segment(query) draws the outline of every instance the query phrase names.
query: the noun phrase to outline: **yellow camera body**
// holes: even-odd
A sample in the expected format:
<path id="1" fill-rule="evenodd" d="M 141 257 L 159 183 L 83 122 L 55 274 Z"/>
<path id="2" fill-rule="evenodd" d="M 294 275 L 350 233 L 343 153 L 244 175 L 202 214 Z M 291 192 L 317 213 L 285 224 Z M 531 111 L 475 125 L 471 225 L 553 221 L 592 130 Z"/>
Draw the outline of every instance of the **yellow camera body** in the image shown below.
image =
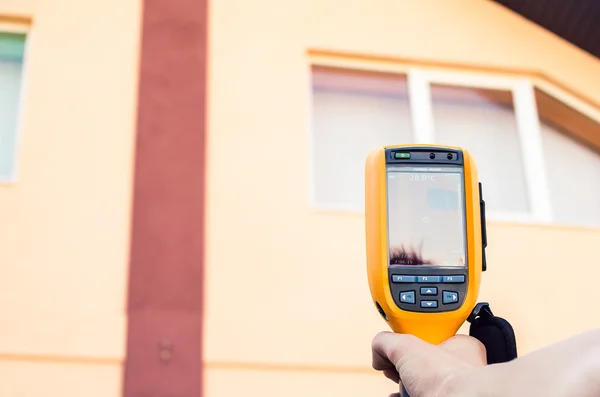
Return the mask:
<path id="1" fill-rule="evenodd" d="M 485 247 L 487 243 L 485 227 L 485 208 L 475 162 L 467 150 L 459 147 L 423 145 L 394 145 L 376 148 L 367 157 L 365 173 L 365 210 L 368 278 L 372 298 L 378 310 L 394 332 L 412 334 L 432 344 L 439 344 L 455 334 L 470 314 L 477 302 L 482 274 L 485 269 Z"/>

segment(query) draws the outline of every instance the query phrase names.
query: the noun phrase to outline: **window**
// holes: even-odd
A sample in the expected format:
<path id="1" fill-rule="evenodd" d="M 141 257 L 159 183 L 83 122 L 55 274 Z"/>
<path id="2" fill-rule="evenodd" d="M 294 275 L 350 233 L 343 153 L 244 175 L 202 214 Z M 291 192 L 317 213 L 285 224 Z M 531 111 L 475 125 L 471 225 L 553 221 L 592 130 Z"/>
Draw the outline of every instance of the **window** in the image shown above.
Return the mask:
<path id="1" fill-rule="evenodd" d="M 417 71 L 410 74 L 415 89 L 425 93 L 419 101 L 411 100 L 411 106 L 422 109 L 419 113 L 419 119 L 427 120 L 419 128 L 426 131 L 427 143 L 463 146 L 473 154 L 478 167 L 479 179 L 483 185 L 488 218 L 516 221 L 547 222 L 552 219 L 545 173 L 543 169 L 543 157 L 533 91 L 530 83 L 526 79 L 507 78 L 471 73 L 456 73 L 440 71 Z"/>
<path id="2" fill-rule="evenodd" d="M 368 152 L 375 147 L 389 144 L 424 143 L 462 146 L 472 153 L 477 162 L 480 180 L 483 184 L 489 219 L 600 226 L 600 158 L 600 123 L 535 86 L 530 79 L 414 68 L 382 73 L 319 67 L 313 67 L 313 127 L 312 132 L 313 154 L 313 202 L 320 209 L 362 211 L 364 203 L 364 163 Z"/>
<path id="3" fill-rule="evenodd" d="M 364 162 L 369 151 L 373 148 L 393 142 L 402 143 L 412 140 L 407 90 L 406 77 L 400 75 L 353 72 L 348 70 L 333 70 L 326 68 L 314 68 L 313 73 L 313 179 L 314 183 L 313 199 L 320 208 L 361 211 L 364 206 Z"/>
<path id="4" fill-rule="evenodd" d="M 465 147 L 474 157 L 478 166 L 479 178 L 484 184 L 486 197 L 494 197 L 487 205 L 489 212 L 500 212 L 526 214 L 530 213 L 526 182 L 523 171 L 524 167 L 514 107 L 513 92 L 508 90 L 498 90 L 431 84 L 431 94 L 435 140 L 439 144 Z M 495 150 L 489 150 L 492 145 Z"/>
<path id="5" fill-rule="evenodd" d="M 567 105 L 540 89 L 536 89 L 535 93 L 540 122 L 546 171 L 548 176 L 550 194 L 554 220 L 561 223 L 575 224 L 589 226 L 600 226 L 600 123 Z"/>
<path id="6" fill-rule="evenodd" d="M 0 32 L 0 182 L 13 182 L 16 176 L 16 155 L 22 78 L 22 71 L 25 42 L 25 34 L 5 33 Z"/>

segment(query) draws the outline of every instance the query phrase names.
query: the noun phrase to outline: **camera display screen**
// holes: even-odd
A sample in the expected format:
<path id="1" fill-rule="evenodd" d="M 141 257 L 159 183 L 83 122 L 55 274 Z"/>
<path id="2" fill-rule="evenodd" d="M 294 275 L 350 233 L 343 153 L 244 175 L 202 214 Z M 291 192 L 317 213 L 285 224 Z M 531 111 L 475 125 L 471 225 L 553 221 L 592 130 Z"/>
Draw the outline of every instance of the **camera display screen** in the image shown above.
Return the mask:
<path id="1" fill-rule="evenodd" d="M 459 166 L 405 166 L 389 165 L 387 171 L 387 187 L 389 266 L 419 266 L 466 267 L 466 231 L 463 169 Z"/>

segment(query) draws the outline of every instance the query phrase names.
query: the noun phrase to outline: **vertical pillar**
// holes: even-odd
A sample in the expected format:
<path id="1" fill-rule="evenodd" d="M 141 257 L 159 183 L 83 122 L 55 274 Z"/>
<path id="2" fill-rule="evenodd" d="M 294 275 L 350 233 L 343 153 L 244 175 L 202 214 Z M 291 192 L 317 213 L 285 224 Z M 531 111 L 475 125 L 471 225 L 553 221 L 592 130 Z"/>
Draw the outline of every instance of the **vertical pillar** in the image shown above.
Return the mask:
<path id="1" fill-rule="evenodd" d="M 206 67 L 207 55 L 207 0 L 143 0 L 143 14 L 139 85 L 139 95 L 129 282 L 127 313 L 128 317 L 127 342 L 123 392 L 124 397 L 202 397 L 202 352 L 204 249 Z"/>

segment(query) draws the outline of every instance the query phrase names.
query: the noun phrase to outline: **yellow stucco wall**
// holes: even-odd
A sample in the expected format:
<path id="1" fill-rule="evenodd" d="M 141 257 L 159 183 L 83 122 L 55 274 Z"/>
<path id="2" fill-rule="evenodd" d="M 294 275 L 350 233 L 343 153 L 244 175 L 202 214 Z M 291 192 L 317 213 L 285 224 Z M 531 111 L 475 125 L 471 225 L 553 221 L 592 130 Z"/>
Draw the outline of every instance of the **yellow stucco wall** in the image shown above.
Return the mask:
<path id="1" fill-rule="evenodd" d="M 285 395 L 344 396 L 382 395 L 395 390 L 384 380 L 370 374 L 370 339 L 386 326 L 372 306 L 366 280 L 363 217 L 358 215 L 317 212 L 309 207 L 310 165 L 310 83 L 308 50 L 315 49 L 475 66 L 541 71 L 570 89 L 600 101 L 600 62 L 508 11 L 488 1 L 311 0 L 291 2 L 267 0 L 224 0 L 211 3 L 209 107 L 209 146 L 207 319 L 206 326 L 207 391 L 209 397 L 241 394 L 266 396 Z M 521 354 L 600 323 L 600 319 L 581 315 L 588 309 L 572 306 L 573 299 L 583 302 L 599 299 L 596 291 L 562 283 L 567 266 L 587 278 L 600 275 L 596 250 L 600 230 L 495 223 L 489 225 L 489 271 L 485 273 L 480 300 L 489 300 L 497 313 L 509 319 L 516 328 Z M 568 263 L 559 247 L 567 249 Z"/>
<path id="2" fill-rule="evenodd" d="M 25 99 L 18 159 L 18 182 L 13 185 L 0 185 L 0 325 L 0 395 L 8 397 L 51 396 L 90 396 L 115 397 L 121 394 L 121 367 L 125 345 L 125 300 L 128 258 L 130 197 L 133 140 L 135 128 L 140 3 L 136 1 L 0 0 L 0 17 L 9 15 L 32 19 L 25 70 Z"/>

